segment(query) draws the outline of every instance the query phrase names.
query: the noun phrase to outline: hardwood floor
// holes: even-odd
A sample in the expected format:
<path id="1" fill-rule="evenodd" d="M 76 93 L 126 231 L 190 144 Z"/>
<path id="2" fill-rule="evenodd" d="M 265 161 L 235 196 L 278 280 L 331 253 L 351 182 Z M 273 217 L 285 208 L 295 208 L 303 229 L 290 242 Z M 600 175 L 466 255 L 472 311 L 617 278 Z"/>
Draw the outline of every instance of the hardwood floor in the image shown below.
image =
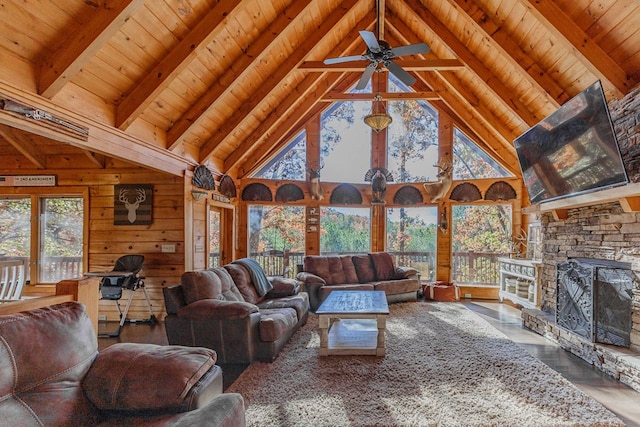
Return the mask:
<path id="1" fill-rule="evenodd" d="M 640 427 L 640 394 L 632 389 L 605 374 L 541 336 L 522 327 L 519 310 L 509 305 L 492 301 L 464 300 L 463 304 L 484 318 L 497 329 L 576 385 L 580 389 L 601 403 L 617 415 L 630 427 Z M 116 342 L 136 342 L 166 345 L 167 341 L 163 322 L 154 325 L 135 323 L 124 325 L 119 338 L 99 338 L 99 348 L 103 349 Z M 222 365 L 225 389 L 235 380 L 245 367 L 244 365 Z M 114 322 L 100 322 L 99 333 L 114 331 L 118 325 Z"/>

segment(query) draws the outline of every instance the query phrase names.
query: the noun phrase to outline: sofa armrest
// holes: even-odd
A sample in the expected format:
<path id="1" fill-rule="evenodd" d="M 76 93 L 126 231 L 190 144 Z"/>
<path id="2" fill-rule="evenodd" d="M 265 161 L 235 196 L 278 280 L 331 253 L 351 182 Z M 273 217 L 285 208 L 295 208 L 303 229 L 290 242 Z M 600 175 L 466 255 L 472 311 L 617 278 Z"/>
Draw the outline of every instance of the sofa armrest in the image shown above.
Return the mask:
<path id="1" fill-rule="evenodd" d="M 318 283 L 316 284 L 326 285 L 326 281 L 323 278 L 312 273 L 306 272 L 301 272 L 296 275 L 297 279 L 305 283 L 305 284 Z"/>
<path id="2" fill-rule="evenodd" d="M 410 267 L 397 266 L 395 270 L 395 278 L 400 279 L 409 278 L 418 274 L 418 270 L 414 268 Z"/>
<path id="3" fill-rule="evenodd" d="M 191 411 L 175 414 L 149 416 L 149 414 L 134 414 L 130 416 L 123 417 L 122 414 L 114 414 L 113 419 L 113 423 L 108 421 L 102 422 L 99 426 L 124 426 L 152 427 L 160 426 L 183 427 L 204 426 L 219 427 L 246 427 L 246 422 L 244 402 L 243 397 L 237 393 L 224 393 L 205 406 Z"/>
<path id="4" fill-rule="evenodd" d="M 178 318 L 192 320 L 229 319 L 241 319 L 249 317 L 253 313 L 259 312 L 259 308 L 255 305 L 244 301 L 231 301 L 212 299 L 204 299 L 192 303 L 180 309 L 177 314 Z"/>
<path id="5" fill-rule="evenodd" d="M 279 298 L 298 294 L 300 290 L 300 286 L 298 281 L 294 279 L 285 278 L 279 277 L 271 277 L 270 280 L 274 288 L 264 296 L 268 299 Z"/>
<path id="6" fill-rule="evenodd" d="M 182 412 L 194 409 L 194 402 L 198 402 L 196 406 L 203 406 L 222 393 L 221 369 L 215 365 L 218 356 L 214 350 L 201 347 L 167 346 L 135 343 L 115 343 L 99 353 L 82 382 L 82 388 L 89 400 L 99 409 L 105 411 L 120 411 Z M 207 398 L 199 400 L 198 393 L 203 393 Z"/>

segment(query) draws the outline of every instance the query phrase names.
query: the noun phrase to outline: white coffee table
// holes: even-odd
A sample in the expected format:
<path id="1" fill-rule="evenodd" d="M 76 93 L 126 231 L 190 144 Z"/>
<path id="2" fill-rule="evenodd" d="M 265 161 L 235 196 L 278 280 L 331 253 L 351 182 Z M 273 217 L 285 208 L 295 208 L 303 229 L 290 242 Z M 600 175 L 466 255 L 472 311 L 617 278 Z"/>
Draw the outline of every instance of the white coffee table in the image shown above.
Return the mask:
<path id="1" fill-rule="evenodd" d="M 335 355 L 364 355 L 385 356 L 385 337 L 386 319 L 389 314 L 388 305 L 384 291 L 359 291 L 332 291 L 316 311 L 319 316 L 319 326 L 321 334 L 319 356 Z"/>

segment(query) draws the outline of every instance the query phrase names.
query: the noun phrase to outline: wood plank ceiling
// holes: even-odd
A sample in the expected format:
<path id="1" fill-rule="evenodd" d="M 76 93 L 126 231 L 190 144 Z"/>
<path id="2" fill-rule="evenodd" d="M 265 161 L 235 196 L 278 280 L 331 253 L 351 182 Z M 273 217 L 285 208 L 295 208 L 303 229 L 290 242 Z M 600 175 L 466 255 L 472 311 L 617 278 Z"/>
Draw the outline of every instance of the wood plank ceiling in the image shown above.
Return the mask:
<path id="1" fill-rule="evenodd" d="M 14 100 L 88 127 L 88 138 L 60 137 L 57 132 L 40 131 L 5 110 L 0 110 L 0 155 L 7 159 L 5 172 L 71 167 L 105 167 L 111 157 L 178 174 L 205 163 L 213 170 L 243 178 L 257 163 L 274 154 L 308 117 L 358 79 L 367 62 L 324 66 L 324 58 L 366 53 L 358 30 L 375 31 L 393 47 L 425 41 L 432 49 L 428 54 L 397 59 L 418 81 L 411 87 L 452 118 L 473 138 L 517 174 L 513 139 L 599 78 L 609 99 L 623 97 L 640 80 L 640 3 L 635 0 L 130 0 L 97 1 L 93 0 L 4 0 L 0 5 L 0 99 Z"/>

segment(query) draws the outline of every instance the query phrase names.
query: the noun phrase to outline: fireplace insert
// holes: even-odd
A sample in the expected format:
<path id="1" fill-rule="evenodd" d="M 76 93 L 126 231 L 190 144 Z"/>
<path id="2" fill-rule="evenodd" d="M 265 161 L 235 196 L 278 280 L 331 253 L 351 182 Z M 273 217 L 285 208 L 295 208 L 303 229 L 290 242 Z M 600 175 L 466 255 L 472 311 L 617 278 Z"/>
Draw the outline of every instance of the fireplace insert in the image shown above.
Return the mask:
<path id="1" fill-rule="evenodd" d="M 574 258 L 557 264 L 557 289 L 556 324 L 590 341 L 620 346 L 629 347 L 632 324 L 632 291 L 635 286 L 630 264 L 604 260 Z"/>

